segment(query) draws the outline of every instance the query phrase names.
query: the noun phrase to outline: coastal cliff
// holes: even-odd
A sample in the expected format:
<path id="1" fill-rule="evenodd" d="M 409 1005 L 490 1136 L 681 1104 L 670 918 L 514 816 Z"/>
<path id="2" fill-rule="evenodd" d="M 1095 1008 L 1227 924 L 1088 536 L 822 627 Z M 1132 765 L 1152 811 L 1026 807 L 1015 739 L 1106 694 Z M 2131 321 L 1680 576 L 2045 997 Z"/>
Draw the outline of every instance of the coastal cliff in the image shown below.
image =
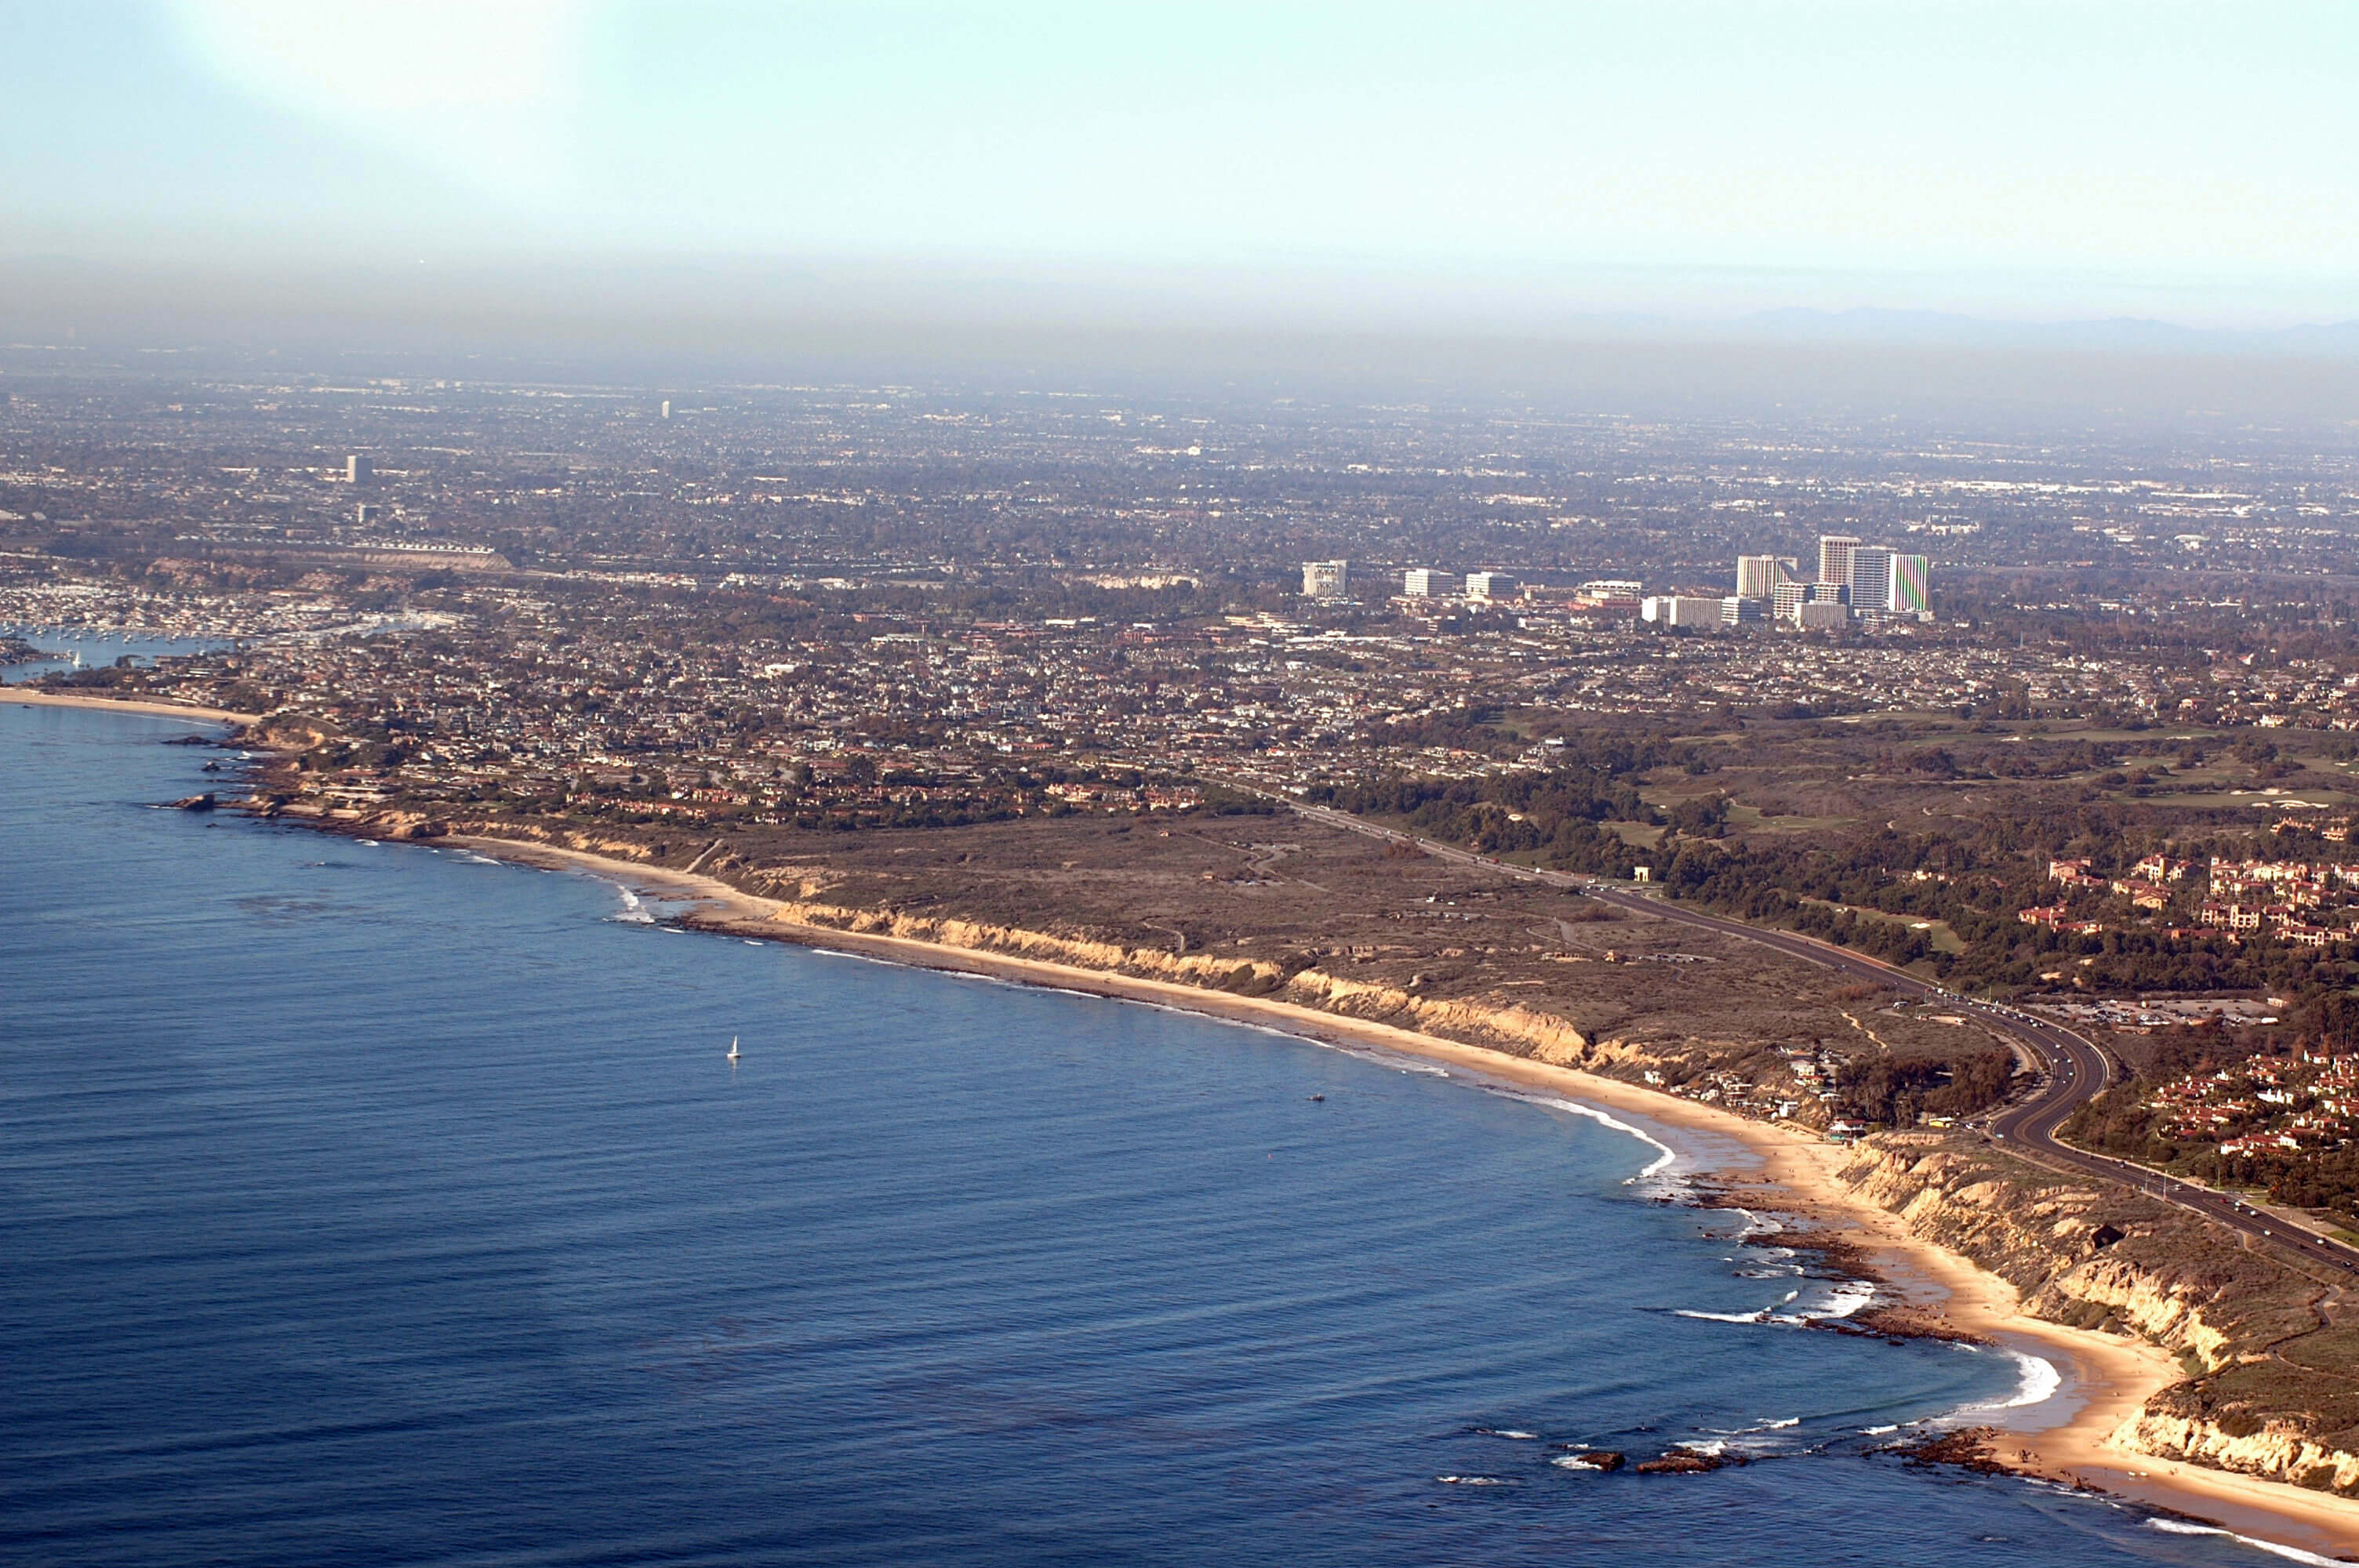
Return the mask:
<path id="1" fill-rule="evenodd" d="M 2177 1353 L 2189 1378 L 2159 1391 L 2111 1435 L 2129 1451 L 2350 1495 L 2359 1495 L 2359 1328 L 2342 1328 L 2343 1287 L 2309 1277 L 2193 1217 L 2117 1186 L 2061 1178 L 1992 1152 L 1917 1134 L 1888 1134 L 1860 1144 L 1840 1176 L 1854 1192 L 1902 1218 L 1912 1233 L 1957 1253 L 2017 1286 L 2028 1314 L 2062 1325 L 2139 1337 Z"/>
<path id="2" fill-rule="evenodd" d="M 1560 1018 L 1518 1006 L 1476 1000 L 1425 998 L 1399 987 L 1358 980 L 1268 960 L 1244 960 L 1110 943 L 955 918 L 909 914 L 781 899 L 777 918 L 783 924 L 928 943 L 963 950 L 995 953 L 1288 1001 L 1364 1021 L 1377 1022 L 1566 1065 L 1586 1061 L 1592 1044 L 1577 1028 Z"/>

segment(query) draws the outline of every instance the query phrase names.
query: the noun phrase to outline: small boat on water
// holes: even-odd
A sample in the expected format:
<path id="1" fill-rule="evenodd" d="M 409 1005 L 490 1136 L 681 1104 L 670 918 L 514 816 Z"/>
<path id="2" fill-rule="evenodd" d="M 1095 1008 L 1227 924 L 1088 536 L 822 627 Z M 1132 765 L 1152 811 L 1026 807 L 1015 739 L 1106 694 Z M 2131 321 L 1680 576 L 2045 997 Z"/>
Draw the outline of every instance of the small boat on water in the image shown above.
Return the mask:
<path id="1" fill-rule="evenodd" d="M 734 1065 L 737 1064 L 741 1056 L 738 1037 L 733 1034 L 731 1045 L 725 1058 Z"/>

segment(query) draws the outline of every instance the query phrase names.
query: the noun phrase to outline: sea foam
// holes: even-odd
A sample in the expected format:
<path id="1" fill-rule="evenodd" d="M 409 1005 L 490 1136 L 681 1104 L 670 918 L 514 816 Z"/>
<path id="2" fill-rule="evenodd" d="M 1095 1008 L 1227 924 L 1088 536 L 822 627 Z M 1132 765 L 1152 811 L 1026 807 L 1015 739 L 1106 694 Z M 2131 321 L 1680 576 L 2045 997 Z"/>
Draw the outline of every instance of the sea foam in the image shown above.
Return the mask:
<path id="1" fill-rule="evenodd" d="M 1633 1137 L 1658 1151 L 1657 1157 L 1629 1180 L 1633 1182 L 1647 1180 L 1662 1173 L 1679 1159 L 1677 1151 L 1650 1133 L 1600 1108 L 1572 1100 L 1556 1098 L 1517 1095 L 1532 1103 L 1590 1119 L 1608 1128 Z"/>
<path id="2" fill-rule="evenodd" d="M 2242 1535 L 2223 1528 L 2169 1518 L 2154 1518 L 2147 1521 L 2147 1528 L 2169 1534 L 2211 1536 L 2229 1539 L 2247 1547 L 2300 1563 L 2333 1565 L 2346 1560 L 2321 1555 L 2299 1548 Z"/>
<path id="3" fill-rule="evenodd" d="M 2006 1398 L 1975 1402 L 1961 1407 L 1940 1419 L 1942 1425 L 1959 1424 L 1995 1411 L 2020 1409 L 2042 1403 L 2054 1397 L 2062 1386 L 2062 1376 L 2055 1365 L 2042 1357 L 2002 1346 L 1997 1352 L 2014 1360 L 2018 1369 L 2018 1382 L 2014 1391 Z M 1959 1347 L 1972 1354 L 1986 1353 L 1977 1346 L 1967 1345 Z"/>

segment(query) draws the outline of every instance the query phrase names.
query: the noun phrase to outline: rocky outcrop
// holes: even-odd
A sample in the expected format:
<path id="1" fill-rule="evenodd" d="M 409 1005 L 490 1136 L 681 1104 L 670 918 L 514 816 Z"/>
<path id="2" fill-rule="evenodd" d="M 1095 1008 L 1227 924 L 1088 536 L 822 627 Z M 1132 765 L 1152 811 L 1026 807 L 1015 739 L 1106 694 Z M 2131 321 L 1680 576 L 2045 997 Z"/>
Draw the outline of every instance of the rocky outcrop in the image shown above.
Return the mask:
<path id="1" fill-rule="evenodd" d="M 1626 1457 L 1622 1452 L 1601 1450 L 1575 1450 L 1554 1462 L 1563 1468 L 1589 1470 L 1610 1474 L 1623 1468 Z"/>
<path id="2" fill-rule="evenodd" d="M 444 837 L 449 831 L 448 824 L 419 812 L 398 811 L 381 814 L 369 821 L 370 829 L 378 837 L 396 841 L 421 841 Z"/>
<path id="3" fill-rule="evenodd" d="M 1686 1447 L 1674 1447 L 1658 1458 L 1639 1463 L 1634 1468 L 1637 1475 L 1674 1474 L 1703 1474 L 1718 1470 L 1731 1464 L 1742 1464 L 1742 1460 Z"/>

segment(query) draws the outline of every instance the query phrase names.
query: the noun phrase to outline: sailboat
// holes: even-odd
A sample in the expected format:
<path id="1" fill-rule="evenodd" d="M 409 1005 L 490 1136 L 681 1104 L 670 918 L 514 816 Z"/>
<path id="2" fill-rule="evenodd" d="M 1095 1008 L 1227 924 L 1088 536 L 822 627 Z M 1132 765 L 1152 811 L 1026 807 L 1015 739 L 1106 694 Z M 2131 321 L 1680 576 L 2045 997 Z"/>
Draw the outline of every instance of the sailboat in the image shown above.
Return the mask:
<path id="1" fill-rule="evenodd" d="M 725 1057 L 734 1066 L 740 1061 L 741 1053 L 737 1035 L 733 1035 L 731 1045 Z"/>

